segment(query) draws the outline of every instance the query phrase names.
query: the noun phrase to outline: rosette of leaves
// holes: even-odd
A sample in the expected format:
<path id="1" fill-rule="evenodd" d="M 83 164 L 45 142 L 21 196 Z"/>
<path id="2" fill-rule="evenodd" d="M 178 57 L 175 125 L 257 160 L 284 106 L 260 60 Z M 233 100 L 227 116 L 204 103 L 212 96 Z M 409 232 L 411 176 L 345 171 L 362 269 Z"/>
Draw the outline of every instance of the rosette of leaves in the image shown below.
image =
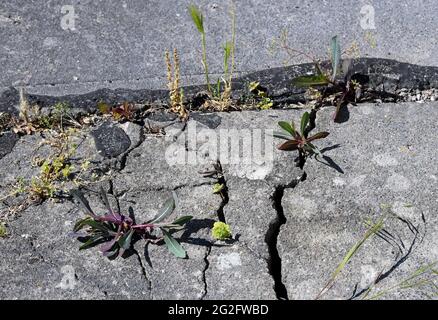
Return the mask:
<path id="1" fill-rule="evenodd" d="M 80 191 L 72 191 L 73 196 L 80 202 L 87 216 L 77 221 L 74 227 L 74 235 L 84 243 L 80 246 L 80 250 L 84 250 L 100 244 L 100 250 L 104 256 L 111 258 L 116 258 L 132 248 L 132 244 L 137 240 L 144 239 L 147 243 L 151 242 L 157 244 L 163 241 L 167 246 L 170 252 L 179 258 L 184 258 L 188 255 L 180 243 L 171 235 L 175 232 L 183 229 L 186 223 L 192 219 L 192 216 L 183 216 L 178 218 L 172 222 L 165 222 L 165 219 L 173 212 L 176 207 L 176 198 L 174 194 L 164 204 L 155 217 L 141 224 L 136 223 L 132 208 L 129 209 L 129 215 L 124 215 L 114 211 L 110 205 L 106 194 L 101 188 L 101 195 L 106 207 L 106 212 L 102 215 L 97 215 L 91 208 L 88 201 Z"/>
<path id="2" fill-rule="evenodd" d="M 310 120 L 310 116 L 308 112 L 305 112 L 301 119 L 300 127 L 300 131 L 296 131 L 294 121 L 290 123 L 285 121 L 278 122 L 278 125 L 284 130 L 281 132 L 274 132 L 274 136 L 287 141 L 278 146 L 279 150 L 287 151 L 291 151 L 298 150 L 300 155 L 300 156 L 317 155 L 321 155 L 321 153 L 317 147 L 312 143 L 315 140 L 324 138 L 328 136 L 330 132 L 319 132 L 307 138 L 307 128 Z"/>

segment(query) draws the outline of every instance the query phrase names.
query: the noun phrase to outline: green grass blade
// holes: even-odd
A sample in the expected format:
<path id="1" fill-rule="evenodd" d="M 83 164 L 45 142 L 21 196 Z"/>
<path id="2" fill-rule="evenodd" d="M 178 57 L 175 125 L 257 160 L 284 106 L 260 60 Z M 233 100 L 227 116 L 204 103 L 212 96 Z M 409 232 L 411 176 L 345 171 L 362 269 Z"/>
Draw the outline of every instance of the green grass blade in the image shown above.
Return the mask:
<path id="1" fill-rule="evenodd" d="M 362 239 L 361 239 L 352 247 L 350 249 L 339 264 L 326 285 L 321 291 L 316 298 L 317 299 L 328 290 L 332 287 L 336 279 L 348 263 L 362 246 L 370 237 L 378 232 L 383 228 L 383 224 L 385 220 L 386 215 L 382 217 L 374 224 L 368 229 Z"/>
<path id="2" fill-rule="evenodd" d="M 204 34 L 203 16 L 199 9 L 194 5 L 189 5 L 189 11 L 192 19 L 196 27 L 201 34 Z"/>

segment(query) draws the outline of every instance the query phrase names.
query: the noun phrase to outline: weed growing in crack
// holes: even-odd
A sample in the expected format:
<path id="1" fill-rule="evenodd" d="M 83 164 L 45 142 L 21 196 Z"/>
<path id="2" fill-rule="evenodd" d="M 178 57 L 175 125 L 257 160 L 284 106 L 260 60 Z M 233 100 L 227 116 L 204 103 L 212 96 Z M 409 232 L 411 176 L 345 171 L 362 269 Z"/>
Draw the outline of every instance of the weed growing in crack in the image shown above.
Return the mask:
<path id="1" fill-rule="evenodd" d="M 194 5 L 190 5 L 189 10 L 191 18 L 201 36 L 202 54 L 202 61 L 207 87 L 208 94 L 211 98 L 204 102 L 203 109 L 212 109 L 222 111 L 228 110 L 231 106 L 232 81 L 235 65 L 235 55 L 236 23 L 234 6 L 231 8 L 230 13 L 232 21 L 231 26 L 231 40 L 225 42 L 223 46 L 224 53 L 223 70 L 223 77 L 217 79 L 215 87 L 210 82 L 209 72 L 207 59 L 206 38 L 206 34 L 204 26 L 204 17 L 201 11 Z"/>
<path id="2" fill-rule="evenodd" d="M 287 43 L 287 34 L 280 37 L 281 46 L 286 52 L 290 56 L 296 57 L 302 55 L 309 59 L 313 62 L 315 69 L 315 74 L 302 76 L 293 79 L 293 84 L 299 87 L 308 88 L 307 96 L 312 100 L 316 107 L 328 104 L 336 106 L 336 110 L 333 115 L 333 121 L 339 121 L 340 112 L 341 108 L 349 102 L 357 102 L 362 98 L 363 94 L 362 84 L 356 79 L 352 75 L 350 71 L 351 59 L 346 59 L 342 60 L 342 54 L 351 55 L 358 50 L 356 45 L 342 52 L 337 36 L 332 37 L 330 45 L 330 67 L 325 69 L 320 60 L 304 52 L 289 47 Z"/>
<path id="3" fill-rule="evenodd" d="M 213 186 L 212 193 L 221 195 L 222 202 L 217 212 L 219 220 L 225 224 L 225 218 L 223 210 L 224 206 L 228 203 L 229 199 L 228 195 L 228 191 L 225 179 L 223 172 L 222 165 L 218 159 L 217 162 L 213 164 L 213 169 L 209 170 L 201 171 L 199 172 L 203 177 L 215 179 L 217 182 Z"/>
<path id="4" fill-rule="evenodd" d="M 30 184 L 26 188 L 27 192 L 34 197 L 38 198 L 42 201 L 48 198 L 54 198 L 62 194 L 67 192 L 65 188 L 67 183 L 71 183 L 75 186 L 82 186 L 87 184 L 84 174 L 88 171 L 90 162 L 86 159 L 81 162 L 78 167 L 73 166 L 72 159 L 77 151 L 77 145 L 70 140 L 77 132 L 71 128 L 70 129 L 59 133 L 55 133 L 43 142 L 50 145 L 54 148 L 55 152 L 44 159 L 37 157 L 32 160 L 34 166 L 40 167 L 40 174 L 31 178 Z"/>
<path id="5" fill-rule="evenodd" d="M 289 123 L 285 121 L 281 121 L 277 124 L 284 130 L 281 132 L 274 132 L 274 136 L 281 139 L 288 140 L 277 147 L 280 150 L 287 151 L 291 151 L 298 150 L 300 159 L 305 159 L 309 156 L 315 155 L 316 156 L 321 156 L 321 152 L 319 150 L 312 142 L 315 140 L 325 138 L 330 134 L 327 132 L 319 132 L 307 138 L 307 130 L 309 123 L 310 119 L 310 115 L 307 111 L 302 115 L 300 127 L 300 131 L 296 130 L 294 122 Z"/>
<path id="6" fill-rule="evenodd" d="M 225 223 L 218 221 L 213 224 L 212 232 L 212 236 L 214 239 L 221 240 L 226 240 L 231 238 L 232 236 L 231 230 L 229 225 Z"/>
<path id="7" fill-rule="evenodd" d="M 377 299 L 387 294 L 398 290 L 418 288 L 424 288 L 429 289 L 430 298 L 438 296 L 438 287 L 436 283 L 438 272 L 435 267 L 437 262 L 422 266 L 408 277 L 387 288 L 379 288 L 381 281 L 388 277 L 395 269 L 398 266 L 406 260 L 410 253 L 414 245 L 419 234 L 418 227 L 414 226 L 411 222 L 395 214 L 388 205 L 381 205 L 382 210 L 386 212 L 375 222 L 369 219 L 364 221 L 367 230 L 361 239 L 356 242 L 348 251 L 333 273 L 328 282 L 316 297 L 318 299 L 333 287 L 337 279 L 348 264 L 368 240 L 375 236 L 393 246 L 398 252 L 395 264 L 386 271 L 381 270 L 373 281 L 368 287 L 357 293 L 356 289 L 352 299 L 361 296 L 361 299 Z M 407 249 L 400 238 L 394 236 L 383 227 L 386 221 L 392 218 L 404 222 L 414 236 L 412 241 Z M 400 258 L 398 254 L 403 254 Z"/>
<path id="8" fill-rule="evenodd" d="M 73 127 L 59 132 L 51 131 L 42 143 L 50 146 L 52 150 L 50 154 L 42 158 L 38 156 L 34 157 L 31 162 L 32 166 L 38 168 L 38 173 L 33 176 L 29 179 L 18 177 L 16 183 L 11 187 L 11 191 L 5 196 L 0 199 L 2 201 L 24 194 L 25 198 L 21 204 L 10 208 L 12 213 L 20 212 L 19 208 L 26 208 L 29 204 L 40 203 L 47 199 L 55 200 L 65 197 L 68 193 L 69 189 L 88 185 L 98 180 L 96 175 L 92 174 L 89 178 L 90 169 L 89 171 L 90 161 L 86 159 L 73 163 L 73 159 L 76 153 L 77 145 L 73 142 L 72 138 L 78 132 Z"/>
<path id="9" fill-rule="evenodd" d="M 226 183 L 225 181 L 223 172 L 222 167 L 219 161 L 217 161 L 217 162 L 213 164 L 213 169 L 211 170 L 201 171 L 199 172 L 203 177 L 208 178 L 212 178 L 216 180 L 217 181 L 213 186 L 213 191 L 212 189 L 213 194 L 219 194 L 223 201 L 226 197 Z"/>
<path id="10" fill-rule="evenodd" d="M 267 91 L 267 89 L 261 86 L 259 82 L 254 81 L 249 84 L 249 91 L 256 97 L 258 101 L 257 103 L 257 107 L 262 110 L 266 110 L 270 109 L 273 105 L 273 101 L 269 97 Z"/>
<path id="11" fill-rule="evenodd" d="M 55 104 L 51 109 L 50 114 L 43 114 L 40 107 L 36 105 L 31 106 L 27 99 L 23 87 L 20 90 L 20 110 L 18 118 L 12 117 L 8 126 L 12 128 L 12 131 L 18 134 L 27 135 L 46 130 L 53 130 L 60 131 L 64 130 L 64 127 L 79 127 L 83 126 L 79 122 L 75 120 L 70 111 L 70 106 L 66 103 L 60 102 Z"/>
<path id="12" fill-rule="evenodd" d="M 170 252 L 179 258 L 186 258 L 186 251 L 172 235 L 175 232 L 184 229 L 185 224 L 191 220 L 193 216 L 183 216 L 178 218 L 172 222 L 163 222 L 174 210 L 176 206 L 175 201 L 175 195 L 167 200 L 156 216 L 149 221 L 139 224 L 136 223 L 134 214 L 131 207 L 127 216 L 114 211 L 110 205 L 106 194 L 101 188 L 101 195 L 106 207 L 107 211 L 105 215 L 98 215 L 93 212 L 86 198 L 78 191 L 72 192 L 73 196 L 80 202 L 88 217 L 78 220 L 74 227 L 74 236 L 85 243 L 79 248 L 82 250 L 87 249 L 100 244 L 100 251 L 109 258 L 116 258 L 132 248 L 133 242 L 137 239 L 143 239 L 148 243 L 159 243 L 163 241 L 167 246 Z"/>
<path id="13" fill-rule="evenodd" d="M 126 121 L 133 121 L 135 117 L 135 113 L 136 111 L 134 105 L 130 104 L 131 103 L 125 102 L 118 106 L 112 107 L 107 104 L 108 103 L 103 102 L 99 102 L 97 106 L 98 110 L 105 116 L 111 116 L 114 120 L 119 122 Z"/>
<path id="14" fill-rule="evenodd" d="M 0 223 L 0 238 L 8 237 L 7 236 L 8 234 L 5 223 L 1 222 Z"/>
<path id="15" fill-rule="evenodd" d="M 173 69 L 171 63 L 169 51 L 166 50 L 165 54 L 165 58 L 167 70 L 167 79 L 168 83 L 167 85 L 169 90 L 171 111 L 178 114 L 182 120 L 187 120 L 188 116 L 188 113 L 183 104 L 183 96 L 184 98 L 183 90 L 180 86 L 180 69 L 179 58 L 178 54 L 177 49 L 174 49 L 173 54 Z"/>

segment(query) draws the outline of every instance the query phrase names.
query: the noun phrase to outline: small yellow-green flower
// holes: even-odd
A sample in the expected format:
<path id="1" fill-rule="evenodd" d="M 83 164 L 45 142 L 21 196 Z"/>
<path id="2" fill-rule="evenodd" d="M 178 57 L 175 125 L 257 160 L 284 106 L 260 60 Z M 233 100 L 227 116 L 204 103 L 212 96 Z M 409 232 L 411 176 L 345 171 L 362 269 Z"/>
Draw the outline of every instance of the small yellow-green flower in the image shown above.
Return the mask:
<path id="1" fill-rule="evenodd" d="M 222 222 L 215 222 L 213 226 L 212 232 L 212 236 L 216 239 L 221 240 L 223 240 L 231 238 L 231 232 L 230 227 L 229 225 Z"/>
<path id="2" fill-rule="evenodd" d="M 221 192 L 224 188 L 225 187 L 224 184 L 216 183 L 213 186 L 213 193 L 216 194 Z"/>

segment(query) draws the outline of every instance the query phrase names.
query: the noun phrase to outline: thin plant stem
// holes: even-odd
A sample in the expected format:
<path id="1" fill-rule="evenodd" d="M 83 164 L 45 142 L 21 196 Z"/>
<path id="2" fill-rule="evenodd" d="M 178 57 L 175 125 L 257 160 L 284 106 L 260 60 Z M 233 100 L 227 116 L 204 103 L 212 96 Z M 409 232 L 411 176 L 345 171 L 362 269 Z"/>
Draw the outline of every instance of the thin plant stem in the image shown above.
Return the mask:
<path id="1" fill-rule="evenodd" d="M 207 60 L 206 47 L 206 39 L 205 32 L 203 32 L 201 33 L 202 43 L 202 48 L 203 52 L 202 53 L 202 57 L 205 73 L 206 81 L 207 85 L 207 89 L 211 94 L 211 90 L 209 78 L 209 73 Z"/>

